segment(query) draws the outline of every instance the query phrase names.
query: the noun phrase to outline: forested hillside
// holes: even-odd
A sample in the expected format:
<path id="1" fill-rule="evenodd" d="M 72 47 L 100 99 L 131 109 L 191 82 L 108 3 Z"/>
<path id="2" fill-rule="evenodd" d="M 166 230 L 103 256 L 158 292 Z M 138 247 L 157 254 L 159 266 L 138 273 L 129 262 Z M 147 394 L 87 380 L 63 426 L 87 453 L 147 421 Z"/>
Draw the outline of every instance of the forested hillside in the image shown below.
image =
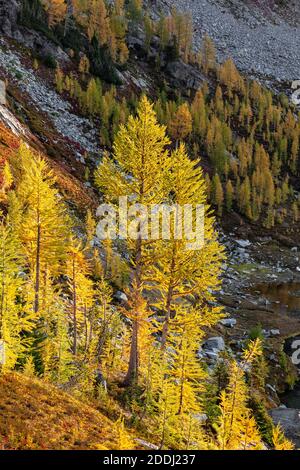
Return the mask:
<path id="1" fill-rule="evenodd" d="M 280 405 L 280 393 L 297 382 L 296 369 L 283 349 L 284 340 L 300 332 L 298 316 L 280 315 L 251 292 L 241 292 L 247 284 L 273 280 L 298 280 L 299 206 L 299 112 L 286 96 L 241 73 L 229 55 L 220 64 L 215 44 L 207 34 L 194 38 L 193 18 L 189 14 L 141 0 L 22 0 L 0 3 L 0 78 L 4 90 L 0 106 L 0 168 L 1 172 L 0 213 L 0 342 L 3 353 L 0 381 L 0 408 L 9 414 L 9 427 L 0 422 L 0 436 L 2 449 L 42 448 L 251 450 L 294 449 L 281 428 L 274 424 L 267 411 Z M 143 223 L 139 222 L 139 237 L 100 237 L 98 205 L 105 203 L 116 209 L 121 198 L 127 197 L 129 210 L 136 204 L 150 206 L 163 204 L 204 207 L 204 249 L 188 250 L 191 240 L 179 239 L 173 230 L 169 239 L 142 237 Z M 33 421 L 33 432 L 19 423 L 30 419 L 24 407 L 44 409 Z M 49 434 L 45 427 L 48 412 L 50 419 Z M 251 254 L 245 249 L 253 244 Z"/>

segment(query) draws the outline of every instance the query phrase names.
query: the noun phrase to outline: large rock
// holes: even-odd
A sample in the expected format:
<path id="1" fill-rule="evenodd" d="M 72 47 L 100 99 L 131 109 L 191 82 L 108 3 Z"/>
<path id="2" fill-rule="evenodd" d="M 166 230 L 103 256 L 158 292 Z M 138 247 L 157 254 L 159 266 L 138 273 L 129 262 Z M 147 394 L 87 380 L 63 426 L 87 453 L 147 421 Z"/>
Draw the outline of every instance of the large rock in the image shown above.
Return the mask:
<path id="1" fill-rule="evenodd" d="M 214 364 L 218 361 L 220 353 L 225 350 L 225 343 L 223 338 L 221 337 L 212 337 L 207 339 L 199 349 L 198 354 L 199 359 L 204 359 L 209 362 L 207 363 Z"/>
<path id="2" fill-rule="evenodd" d="M 174 85 L 179 87 L 182 86 L 186 89 L 191 89 L 198 90 L 203 83 L 204 79 L 200 72 L 196 68 L 189 65 L 180 60 L 179 60 L 168 63 L 166 70 L 174 84 Z"/>
<path id="3" fill-rule="evenodd" d="M 10 37 L 14 36 L 14 32 L 17 28 L 17 23 L 18 15 L 20 11 L 21 7 L 20 1 L 16 0 L 0 0 L 0 31 L 4 34 Z"/>
<path id="4" fill-rule="evenodd" d="M 205 351 L 204 355 L 203 357 L 207 358 L 213 362 L 216 362 L 218 360 L 219 356 L 219 351 L 215 349 L 214 351 L 209 350 Z"/>
<path id="5" fill-rule="evenodd" d="M 120 291 L 117 291 L 115 294 L 115 298 L 121 302 L 128 302 L 128 298 L 126 294 Z"/>
<path id="6" fill-rule="evenodd" d="M 196 414 L 192 416 L 201 424 L 205 424 L 208 420 L 208 418 L 207 414 L 203 413 L 199 413 L 201 414 Z"/>
<path id="7" fill-rule="evenodd" d="M 300 446 L 300 409 L 284 408 L 279 407 L 279 408 L 274 409 L 269 412 L 275 424 L 280 424 L 285 433 L 286 437 L 293 441 L 298 449 Z"/>
<path id="8" fill-rule="evenodd" d="M 251 244 L 249 240 L 245 240 L 239 239 L 241 240 L 236 240 L 236 241 L 239 246 L 239 247 L 244 248 L 245 248 L 251 245 Z"/>
<path id="9" fill-rule="evenodd" d="M 53 42 L 49 40 L 43 35 L 36 31 L 32 30 L 24 29 L 20 35 L 14 38 L 23 44 L 28 48 L 33 49 L 38 55 L 42 57 L 51 56 L 60 62 L 64 62 L 67 63 L 71 61 L 67 53 L 64 51 L 57 45 Z"/>
<path id="10" fill-rule="evenodd" d="M 271 329 L 270 332 L 271 336 L 280 336 L 280 334 L 281 334 L 279 329 Z"/>
<path id="11" fill-rule="evenodd" d="M 224 351 L 225 349 L 225 343 L 223 337 L 219 336 L 221 337 L 214 337 L 208 338 L 205 342 L 203 346 L 203 349 L 206 350 L 214 352 L 214 353 L 218 351 Z"/>
<path id="12" fill-rule="evenodd" d="M 237 325 L 237 320 L 233 318 L 228 318 L 220 320 L 220 323 L 224 326 L 228 328 L 232 328 Z"/>
<path id="13" fill-rule="evenodd" d="M 13 38 L 27 47 L 34 50 L 43 57 L 50 55 L 60 62 L 66 62 L 70 61 L 68 55 L 58 46 L 49 40 L 42 34 L 31 29 L 21 27 L 18 23 L 18 17 L 22 8 L 20 0 L 0 0 L 0 33 L 2 33 L 6 36 Z"/>

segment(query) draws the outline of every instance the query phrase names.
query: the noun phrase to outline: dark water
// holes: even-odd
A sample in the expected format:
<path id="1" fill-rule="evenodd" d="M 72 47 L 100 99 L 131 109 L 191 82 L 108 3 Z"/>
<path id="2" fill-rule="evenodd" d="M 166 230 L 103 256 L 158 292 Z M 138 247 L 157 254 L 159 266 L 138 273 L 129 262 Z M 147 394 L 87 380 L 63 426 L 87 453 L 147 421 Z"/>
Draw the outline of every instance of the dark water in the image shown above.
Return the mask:
<path id="1" fill-rule="evenodd" d="M 291 408 L 300 409 L 300 383 L 298 383 L 293 390 L 290 391 L 286 393 L 280 397 L 282 403 L 288 407 L 289 408 Z"/>
<path id="2" fill-rule="evenodd" d="M 261 299 L 260 300 L 262 305 L 265 299 L 268 301 L 265 304 L 265 305 L 278 313 L 284 313 L 297 316 L 298 314 L 300 317 L 300 283 L 298 282 L 296 283 L 289 283 L 277 285 L 269 284 L 264 284 L 258 285 L 251 289 L 251 293 Z"/>

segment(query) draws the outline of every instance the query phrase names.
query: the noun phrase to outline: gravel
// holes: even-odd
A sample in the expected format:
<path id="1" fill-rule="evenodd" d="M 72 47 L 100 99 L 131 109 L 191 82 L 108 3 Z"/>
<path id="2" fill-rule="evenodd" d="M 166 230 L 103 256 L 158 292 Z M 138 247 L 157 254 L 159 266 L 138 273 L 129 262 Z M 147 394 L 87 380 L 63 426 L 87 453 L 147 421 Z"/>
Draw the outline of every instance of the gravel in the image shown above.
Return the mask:
<path id="1" fill-rule="evenodd" d="M 160 0 L 156 3 L 161 5 L 164 9 L 174 7 L 181 11 L 191 12 L 194 22 L 194 40 L 196 49 L 200 48 L 203 35 L 207 33 L 214 41 L 217 48 L 219 61 L 222 61 L 231 55 L 239 69 L 244 71 L 247 75 L 260 78 L 266 83 L 274 81 L 293 81 L 300 78 L 300 0 L 290 0 L 281 12 L 275 9 L 274 0 L 268 2 L 243 0 Z"/>
<path id="2" fill-rule="evenodd" d="M 72 107 L 70 103 L 66 101 L 57 93 L 44 84 L 36 75 L 34 71 L 22 65 L 20 58 L 17 53 L 9 49 L 4 42 L 0 40 L 0 68 L 4 69 L 7 73 L 11 82 L 15 84 L 19 89 L 28 94 L 36 108 L 46 114 L 51 121 L 58 132 L 72 143 L 79 144 L 84 151 L 97 153 L 98 149 L 97 141 L 98 135 L 97 131 L 89 120 L 78 116 L 72 113 Z"/>

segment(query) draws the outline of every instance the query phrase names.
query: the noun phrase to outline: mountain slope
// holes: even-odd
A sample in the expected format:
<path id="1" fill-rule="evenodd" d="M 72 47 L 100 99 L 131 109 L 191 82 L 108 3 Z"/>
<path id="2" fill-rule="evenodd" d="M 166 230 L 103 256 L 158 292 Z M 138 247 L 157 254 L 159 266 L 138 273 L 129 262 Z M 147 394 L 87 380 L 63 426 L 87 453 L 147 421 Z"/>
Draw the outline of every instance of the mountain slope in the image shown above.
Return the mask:
<path id="1" fill-rule="evenodd" d="M 261 223 L 246 223 L 233 211 L 242 210 L 250 216 L 249 204 L 241 206 L 239 170 L 245 164 L 244 154 L 253 156 L 258 167 L 266 171 L 275 158 L 269 159 L 263 147 L 253 155 L 253 141 L 250 150 L 236 146 L 240 138 L 255 136 L 257 142 L 273 153 L 276 142 L 271 139 L 268 115 L 279 112 L 281 132 L 290 130 L 285 149 L 297 143 L 296 120 L 285 102 L 279 109 L 278 99 L 256 85 L 250 89 L 251 101 L 247 100 L 244 80 L 229 61 L 225 67 L 206 73 L 194 62 L 184 63 L 171 41 L 165 52 L 160 53 L 159 36 L 154 35 L 147 51 L 141 22 L 129 30 L 127 39 L 130 52 L 128 64 L 116 66 L 120 83 L 116 83 L 97 75 L 82 71 L 82 59 L 93 59 L 93 50 L 81 44 L 73 51 L 61 40 L 60 45 L 48 36 L 54 32 L 44 23 L 45 33 L 34 28 L 35 23 L 14 25 L 11 18 L 11 27 L 0 41 L 0 78 L 5 79 L 8 86 L 8 106 L 0 108 L 0 118 L 6 127 L 0 128 L 0 152 L 4 161 L 18 146 L 20 138 L 24 139 L 36 150 L 40 151 L 54 170 L 58 181 L 60 195 L 67 200 L 71 212 L 79 216 L 76 220 L 83 226 L 83 209 L 95 207 L 99 195 L 94 184 L 94 170 L 104 150 L 110 150 L 117 127 L 135 110 L 141 89 L 156 101 L 155 108 L 167 125 L 175 121 L 170 118 L 181 109 L 181 95 L 188 99 L 186 116 L 197 118 L 197 110 L 205 112 L 209 119 L 201 118 L 197 136 L 186 140 L 192 155 L 201 155 L 208 182 L 210 174 L 217 189 L 214 165 L 227 176 L 231 164 L 230 175 L 237 183 L 232 192 L 239 196 L 232 212 L 232 199 L 228 209 L 231 215 L 224 217 L 219 213 L 221 223 L 227 222 L 230 236 L 251 239 L 257 234 L 257 245 L 251 247 L 255 251 L 261 244 L 261 237 L 265 235 L 264 244 L 274 221 L 274 194 L 273 178 L 278 187 L 291 169 L 283 165 L 282 173 L 275 167 L 273 176 L 268 170 L 263 173 L 269 177 L 269 196 L 264 195 L 263 184 L 260 193 L 270 206 L 266 232 L 262 232 Z M 99 446 L 119 448 L 114 424 L 91 408 L 87 408 L 54 388 L 37 381 L 12 375 L 4 376 L 0 385 L 4 412 L 9 418 L 9 429 L 4 421 L 0 426 L 5 448 L 95 448 Z M 231 297 L 225 305 L 237 324 L 232 330 L 219 325 L 213 335 L 221 335 L 241 353 L 246 332 L 258 326 L 270 328 L 280 327 L 278 346 L 279 350 L 286 330 L 275 322 L 270 310 L 263 309 L 255 303 L 241 303 L 240 298 L 246 299 L 245 294 L 237 290 L 238 282 L 249 280 L 252 271 L 261 270 L 264 281 L 278 279 L 277 272 L 284 272 L 279 264 L 274 265 L 277 274 L 270 274 L 265 265 L 251 265 L 252 261 L 242 245 L 251 246 L 249 240 L 238 240 L 241 244 L 236 251 L 236 258 L 221 268 L 228 270 L 223 287 Z M 291 236 L 291 210 L 278 194 L 278 215 L 286 214 L 288 223 L 281 225 L 287 234 Z M 249 159 L 246 163 L 249 176 L 241 169 L 244 193 L 249 195 L 250 178 L 255 167 Z M 192 2 L 195 8 L 200 4 L 205 5 L 205 14 L 209 14 L 212 8 L 220 8 L 221 2 Z M 231 7 L 237 2 L 222 2 L 222 6 L 235 21 L 239 12 Z M 267 386 L 261 393 L 272 407 L 278 402 L 277 393 L 271 402 Z M 222 185 L 219 180 L 219 202 L 215 202 L 222 210 L 223 201 Z M 224 79 L 224 73 L 229 66 L 233 83 Z M 112 276 L 112 285 L 126 291 L 126 283 L 117 284 Z M 191 104 L 195 92 L 204 82 L 204 97 L 200 91 Z M 101 245 L 95 237 L 96 253 L 101 258 Z M 298 324 L 288 321 L 291 332 L 298 331 Z M 125 402 L 118 388 L 118 403 L 121 408 Z M 276 378 L 284 388 L 284 378 L 276 371 Z M 207 145 L 212 136 L 218 146 Z M 299 190 L 297 179 L 293 177 L 292 184 Z M 212 12 L 211 20 L 214 27 L 216 15 Z M 235 101 L 231 92 L 232 83 L 235 89 Z M 291 248 L 295 244 L 293 240 L 286 240 Z M 259 57 L 256 70 L 257 76 L 261 61 Z M 248 20 L 237 21 L 240 27 Z M 81 38 L 78 28 L 74 37 Z M 114 391 L 108 379 L 108 390 Z M 234 27 L 230 33 L 232 39 L 235 32 Z M 106 437 L 110 426 L 112 435 Z M 259 109 L 263 115 L 259 123 Z M 256 198 L 252 206 L 257 209 Z M 65 278 L 57 281 L 63 285 Z M 256 24 L 262 24 L 259 16 Z M 254 9 L 248 11 L 250 18 Z M 209 133 L 206 122 L 211 125 Z M 296 175 L 296 166 L 291 174 Z M 229 239 L 228 252 L 232 245 Z M 181 122 L 177 115 L 175 122 Z M 291 197 L 297 198 L 291 190 Z M 293 130 L 296 136 L 292 141 Z M 24 5 L 31 2 L 23 0 Z M 265 246 L 259 252 L 266 251 Z"/>
<path id="2" fill-rule="evenodd" d="M 231 56 L 240 70 L 249 76 L 263 79 L 263 83 L 274 82 L 291 81 L 299 79 L 300 59 L 299 51 L 300 47 L 300 7 L 298 1 L 282 2 L 274 0 L 269 1 L 239 0 L 164 0 L 156 2 L 159 7 L 170 9 L 175 7 L 192 15 L 194 22 L 194 29 L 195 47 L 199 49 L 204 32 L 208 34 L 214 41 L 217 47 L 220 62 Z"/>
<path id="3" fill-rule="evenodd" d="M 29 378 L 15 373 L 0 375 L 0 445 L 2 449 L 78 449 L 111 449 L 118 448 L 118 439 L 116 429 L 113 422 L 99 412 L 66 394 L 52 386 L 38 380 Z"/>

